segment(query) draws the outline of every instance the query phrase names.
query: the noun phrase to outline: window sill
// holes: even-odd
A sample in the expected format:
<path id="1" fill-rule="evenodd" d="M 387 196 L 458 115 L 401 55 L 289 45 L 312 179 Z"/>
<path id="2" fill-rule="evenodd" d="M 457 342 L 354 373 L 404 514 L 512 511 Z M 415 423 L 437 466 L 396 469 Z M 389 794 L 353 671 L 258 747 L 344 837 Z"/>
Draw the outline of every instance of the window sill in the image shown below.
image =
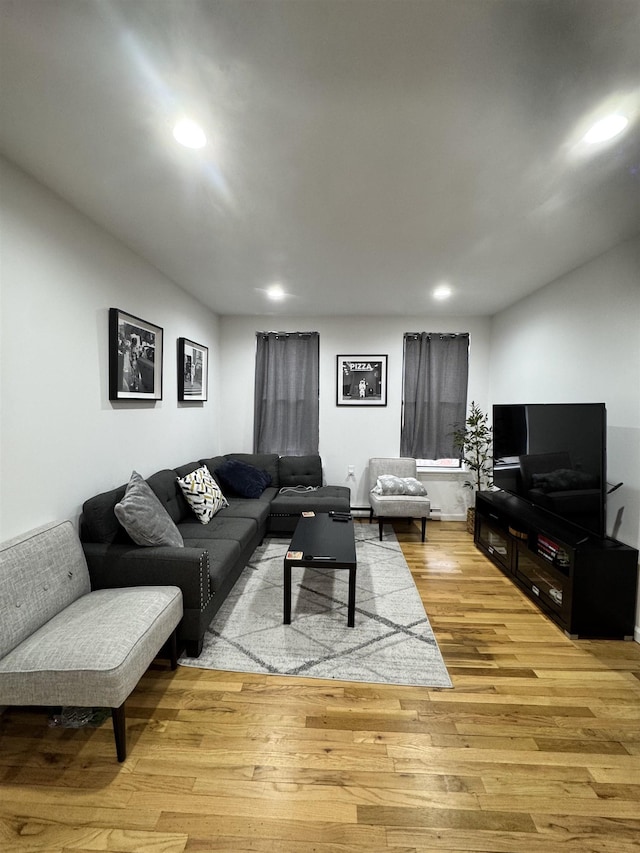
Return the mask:
<path id="1" fill-rule="evenodd" d="M 448 477 L 459 477 L 463 476 L 468 479 L 469 474 L 465 469 L 459 468 L 453 468 L 437 466 L 426 466 L 422 467 L 417 467 L 417 474 L 436 474 Z"/>

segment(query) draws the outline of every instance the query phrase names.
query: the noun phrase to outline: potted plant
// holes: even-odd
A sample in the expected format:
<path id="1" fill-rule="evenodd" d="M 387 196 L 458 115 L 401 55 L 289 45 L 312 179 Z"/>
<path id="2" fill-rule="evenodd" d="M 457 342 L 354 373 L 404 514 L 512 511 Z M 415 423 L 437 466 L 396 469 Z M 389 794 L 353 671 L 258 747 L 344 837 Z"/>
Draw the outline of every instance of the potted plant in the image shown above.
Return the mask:
<path id="1" fill-rule="evenodd" d="M 469 412 L 462 428 L 455 430 L 453 434 L 454 446 L 461 451 L 461 457 L 466 469 L 472 475 L 471 479 L 463 483 L 464 487 L 471 489 L 473 492 L 488 488 L 492 485 L 491 480 L 493 458 L 492 449 L 492 428 L 488 422 L 488 416 L 473 400 L 470 405 Z M 475 510 L 475 504 L 467 509 L 467 529 L 471 534 L 474 530 Z"/>

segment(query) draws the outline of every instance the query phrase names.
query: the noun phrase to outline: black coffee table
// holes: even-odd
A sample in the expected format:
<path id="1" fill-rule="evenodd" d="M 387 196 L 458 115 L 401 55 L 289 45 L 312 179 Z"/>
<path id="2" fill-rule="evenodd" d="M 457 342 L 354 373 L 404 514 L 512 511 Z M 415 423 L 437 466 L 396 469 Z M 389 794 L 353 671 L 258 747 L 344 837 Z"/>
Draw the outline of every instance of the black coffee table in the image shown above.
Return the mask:
<path id="1" fill-rule="evenodd" d="M 284 624 L 291 624 L 291 570 L 293 566 L 310 567 L 316 569 L 347 569 L 349 573 L 348 612 L 348 627 L 354 627 L 355 616 L 356 554 L 353 521 L 350 517 L 347 521 L 336 521 L 332 515 L 319 513 L 312 516 L 300 518 L 284 560 Z"/>

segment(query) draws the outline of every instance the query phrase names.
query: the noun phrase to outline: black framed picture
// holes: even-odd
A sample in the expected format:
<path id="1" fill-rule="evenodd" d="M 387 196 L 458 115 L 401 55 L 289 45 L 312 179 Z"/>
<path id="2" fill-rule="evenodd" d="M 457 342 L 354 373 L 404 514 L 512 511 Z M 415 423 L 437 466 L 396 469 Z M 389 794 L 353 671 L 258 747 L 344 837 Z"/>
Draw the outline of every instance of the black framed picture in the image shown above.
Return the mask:
<path id="1" fill-rule="evenodd" d="M 337 406 L 387 406 L 387 355 L 338 355 L 336 380 L 337 390 Z"/>
<path id="2" fill-rule="evenodd" d="M 180 337 L 178 341 L 178 401 L 206 401 L 208 386 L 208 348 L 191 340 Z"/>
<path id="3" fill-rule="evenodd" d="M 163 328 L 116 308 L 109 309 L 109 400 L 162 400 L 162 378 Z"/>

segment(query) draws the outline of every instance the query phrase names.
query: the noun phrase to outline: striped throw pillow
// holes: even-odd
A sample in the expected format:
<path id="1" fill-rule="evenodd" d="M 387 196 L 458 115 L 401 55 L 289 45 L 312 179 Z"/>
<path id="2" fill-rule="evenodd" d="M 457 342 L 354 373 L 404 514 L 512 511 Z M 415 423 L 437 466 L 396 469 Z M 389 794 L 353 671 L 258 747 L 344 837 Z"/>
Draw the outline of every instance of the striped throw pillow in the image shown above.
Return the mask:
<path id="1" fill-rule="evenodd" d="M 202 524 L 207 524 L 218 511 L 229 505 L 218 485 L 206 466 L 206 464 L 182 478 L 178 478 L 178 482 L 185 497 L 194 513 Z"/>

